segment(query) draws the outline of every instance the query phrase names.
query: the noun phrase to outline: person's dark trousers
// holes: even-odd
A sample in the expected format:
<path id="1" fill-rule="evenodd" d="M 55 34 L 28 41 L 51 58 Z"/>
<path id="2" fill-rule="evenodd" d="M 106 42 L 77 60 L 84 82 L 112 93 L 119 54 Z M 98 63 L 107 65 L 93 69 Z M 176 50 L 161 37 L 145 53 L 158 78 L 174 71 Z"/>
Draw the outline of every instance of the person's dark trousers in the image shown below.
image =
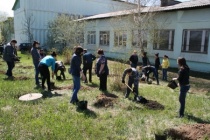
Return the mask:
<path id="1" fill-rule="evenodd" d="M 162 76 L 163 74 L 162 80 L 168 81 L 167 80 L 167 69 L 164 69 L 163 67 L 162 72 Z"/>
<path id="2" fill-rule="evenodd" d="M 107 74 L 101 74 L 99 78 L 100 80 L 100 85 L 99 90 L 106 91 L 107 91 Z"/>
<path id="3" fill-rule="evenodd" d="M 62 76 L 65 81 L 66 78 L 65 77 L 64 68 L 57 68 L 59 69 L 55 71 L 56 78 L 58 75 L 57 73 L 60 71 L 60 76 Z"/>
<path id="4" fill-rule="evenodd" d="M 38 68 L 42 76 L 42 88 L 44 88 L 45 81 L 47 80 L 48 91 L 51 91 L 50 82 L 50 73 L 47 65 L 41 64 L 38 66 Z"/>
<path id="5" fill-rule="evenodd" d="M 153 72 L 154 77 L 155 76 L 157 83 L 158 84 L 159 84 L 159 80 L 158 73 L 157 69 L 154 69 Z"/>
<path id="6" fill-rule="evenodd" d="M 185 104 L 186 95 L 188 91 L 190 88 L 189 84 L 188 86 L 180 86 L 180 93 L 179 98 L 180 106 L 179 113 L 179 117 L 183 117 L 184 116 Z"/>
<path id="7" fill-rule="evenodd" d="M 87 69 L 89 72 L 89 82 L 92 82 L 92 63 L 87 63 L 85 64 L 84 65 L 83 72 L 86 78 L 85 82 L 87 82 Z"/>
<path id="8" fill-rule="evenodd" d="M 134 68 L 138 67 L 137 66 L 137 64 L 131 63 L 131 67 Z"/>
<path id="9" fill-rule="evenodd" d="M 35 71 L 35 79 L 36 85 L 39 85 L 39 80 L 38 76 L 39 74 L 39 70 L 38 66 L 39 64 L 38 63 L 34 63 Z"/>
<path id="10" fill-rule="evenodd" d="M 6 73 L 7 76 L 9 77 L 13 76 L 12 71 L 15 66 L 15 65 L 14 61 L 9 62 L 11 61 L 7 61 L 8 69 Z"/>

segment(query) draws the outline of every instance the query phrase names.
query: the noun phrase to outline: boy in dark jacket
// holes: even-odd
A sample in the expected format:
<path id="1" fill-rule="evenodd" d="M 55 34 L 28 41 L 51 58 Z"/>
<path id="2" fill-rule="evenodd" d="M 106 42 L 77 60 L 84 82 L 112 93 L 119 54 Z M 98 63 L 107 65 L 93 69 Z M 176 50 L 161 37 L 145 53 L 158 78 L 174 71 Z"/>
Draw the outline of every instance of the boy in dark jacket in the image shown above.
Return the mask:
<path id="1" fill-rule="evenodd" d="M 125 95 L 125 98 L 128 98 L 129 95 L 131 90 L 130 89 L 129 87 L 131 87 L 132 89 L 132 84 L 134 84 L 134 88 L 133 88 L 135 92 L 136 94 L 134 97 L 134 99 L 135 101 L 138 95 L 138 91 L 139 79 L 139 75 L 138 71 L 134 68 L 128 68 L 124 70 L 122 78 L 122 83 L 125 83 L 125 76 L 127 75 L 129 76 L 128 83 L 127 91 Z"/>
<path id="2" fill-rule="evenodd" d="M 83 60 L 83 72 L 86 78 L 86 80 L 83 82 L 88 83 L 87 79 L 86 75 L 88 69 L 89 72 L 89 82 L 92 82 L 92 67 L 93 61 L 97 58 L 89 52 L 87 52 L 87 49 L 84 49 Z"/>
<path id="3" fill-rule="evenodd" d="M 159 85 L 159 81 L 157 71 L 155 67 L 153 66 L 143 66 L 145 67 L 140 66 L 139 69 L 142 70 L 142 74 L 146 76 L 147 83 L 149 80 L 149 74 L 152 73 L 153 73 L 157 81 L 157 85 Z"/>
<path id="4" fill-rule="evenodd" d="M 8 77 L 8 79 L 13 79 L 13 76 L 12 71 L 15 66 L 15 60 L 17 57 L 15 54 L 15 44 L 18 42 L 15 40 L 11 40 L 10 43 L 7 44 L 4 50 L 3 57 L 3 58 L 6 62 L 8 66 L 8 68 L 6 74 Z"/>

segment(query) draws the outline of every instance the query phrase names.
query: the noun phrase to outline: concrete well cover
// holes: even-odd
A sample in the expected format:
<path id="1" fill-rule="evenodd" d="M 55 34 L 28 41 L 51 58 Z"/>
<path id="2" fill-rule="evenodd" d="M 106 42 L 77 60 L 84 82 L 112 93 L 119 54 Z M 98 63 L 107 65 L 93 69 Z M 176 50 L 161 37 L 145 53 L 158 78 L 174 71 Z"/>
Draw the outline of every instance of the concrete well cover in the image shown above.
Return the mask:
<path id="1" fill-rule="evenodd" d="M 29 94 L 24 95 L 20 97 L 19 96 L 19 100 L 24 101 L 31 101 L 36 100 L 42 97 L 43 95 L 39 93 L 31 93 Z"/>

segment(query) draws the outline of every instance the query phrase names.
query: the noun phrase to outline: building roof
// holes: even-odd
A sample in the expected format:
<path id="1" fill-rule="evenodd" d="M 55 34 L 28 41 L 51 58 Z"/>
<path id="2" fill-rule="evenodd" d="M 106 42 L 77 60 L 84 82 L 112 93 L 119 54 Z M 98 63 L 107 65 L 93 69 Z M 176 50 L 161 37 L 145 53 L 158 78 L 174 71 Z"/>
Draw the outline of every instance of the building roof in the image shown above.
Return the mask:
<path id="1" fill-rule="evenodd" d="M 160 7 L 159 6 L 153 7 L 143 7 L 140 9 L 141 13 L 151 12 L 155 12 L 174 11 L 180 10 L 193 9 L 205 7 L 210 7 L 210 0 L 191 0 L 193 1 L 189 1 L 185 2 L 170 6 Z M 117 16 L 123 16 L 131 14 L 138 13 L 138 9 L 134 9 L 130 10 L 127 10 L 114 12 L 102 14 L 100 14 L 88 17 L 80 19 L 81 20 L 87 20 L 98 19 L 109 18 Z"/>

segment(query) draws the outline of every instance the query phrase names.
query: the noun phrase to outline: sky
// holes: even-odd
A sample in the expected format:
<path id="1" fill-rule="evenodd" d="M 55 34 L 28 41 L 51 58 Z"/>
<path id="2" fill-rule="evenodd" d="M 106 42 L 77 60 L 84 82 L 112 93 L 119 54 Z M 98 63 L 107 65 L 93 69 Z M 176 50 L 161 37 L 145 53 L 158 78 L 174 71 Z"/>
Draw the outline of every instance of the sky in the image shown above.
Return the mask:
<path id="1" fill-rule="evenodd" d="M 0 0 L 0 11 L 6 13 L 8 14 L 6 15 L 13 17 L 14 15 L 12 8 L 15 2 L 15 0 Z M 190 1 L 188 0 L 177 0 L 182 2 L 186 1 Z"/>
<path id="2" fill-rule="evenodd" d="M 13 17 L 14 16 L 12 8 L 15 2 L 15 0 L 0 0 L 0 11 L 6 13 L 8 14 L 6 15 Z"/>

